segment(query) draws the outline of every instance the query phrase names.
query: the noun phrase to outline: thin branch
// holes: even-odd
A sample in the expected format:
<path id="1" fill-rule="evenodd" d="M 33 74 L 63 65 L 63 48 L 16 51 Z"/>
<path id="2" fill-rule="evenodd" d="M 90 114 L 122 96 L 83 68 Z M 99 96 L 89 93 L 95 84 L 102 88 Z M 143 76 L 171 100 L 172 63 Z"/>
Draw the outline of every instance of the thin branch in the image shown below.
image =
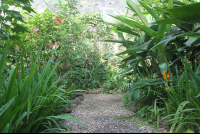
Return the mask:
<path id="1" fill-rule="evenodd" d="M 43 0 L 43 1 L 53 13 L 55 13 L 45 1 Z"/>

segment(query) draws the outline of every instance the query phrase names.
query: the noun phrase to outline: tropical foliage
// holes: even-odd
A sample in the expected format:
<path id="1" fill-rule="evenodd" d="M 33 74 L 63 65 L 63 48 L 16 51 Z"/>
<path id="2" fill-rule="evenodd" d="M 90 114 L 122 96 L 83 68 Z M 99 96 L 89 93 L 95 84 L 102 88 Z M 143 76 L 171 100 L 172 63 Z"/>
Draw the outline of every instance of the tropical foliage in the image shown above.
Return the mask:
<path id="1" fill-rule="evenodd" d="M 121 89 L 125 94 L 124 96 L 125 104 L 134 104 L 133 109 L 136 115 L 146 119 L 150 122 L 155 121 L 158 129 L 160 121 L 168 119 L 169 123 L 168 128 L 169 132 L 199 132 L 200 126 L 199 118 L 200 114 L 200 78 L 199 44 L 200 32 L 199 24 L 200 22 L 200 16 L 199 12 L 200 4 L 194 0 L 187 1 L 183 0 L 155 0 L 154 2 L 147 0 L 142 0 L 135 3 L 131 0 L 127 0 L 123 5 L 127 8 L 127 12 L 123 15 L 108 14 L 116 20 L 112 21 L 102 19 L 101 13 L 90 13 L 80 14 L 76 8 L 78 4 L 76 0 L 60 1 L 56 4 L 59 10 L 55 13 L 48 9 L 41 13 L 34 11 L 30 5 L 31 0 L 7 0 L 1 2 L 0 57 L 0 132 L 65 132 L 70 130 L 60 122 L 64 119 L 71 120 L 80 124 L 84 125 L 73 117 L 68 114 L 63 114 L 66 107 L 69 107 L 73 94 L 77 91 L 82 91 L 86 88 L 95 89 L 102 87 L 106 94 L 111 90 Z M 110 42 L 116 43 L 120 43 L 124 51 L 117 53 L 113 46 L 109 45 Z M 113 35 L 118 35 L 118 39 Z"/>
<path id="2" fill-rule="evenodd" d="M 125 74 L 120 80 L 125 77 L 132 75 L 136 78 L 134 83 L 130 87 L 129 91 L 126 93 L 131 93 L 132 102 L 136 104 L 136 108 L 142 108 L 149 105 L 155 114 L 158 125 L 161 117 L 167 116 L 165 118 L 170 117 L 171 126 L 170 131 L 183 132 L 188 129 L 197 132 L 199 131 L 199 106 L 198 101 L 199 87 L 198 83 L 199 79 L 199 60 L 199 15 L 198 10 L 200 4 L 193 1 L 189 3 L 173 0 L 164 1 L 163 8 L 140 1 L 138 1 L 143 10 L 140 10 L 139 6 L 130 0 L 127 0 L 125 6 L 128 11 L 134 12 L 133 16 L 122 15 L 108 14 L 117 21 L 99 20 L 105 23 L 112 25 L 114 30 L 118 35 L 119 39 L 101 40 L 105 42 L 113 42 L 122 43 L 126 50 L 118 54 L 118 56 L 126 55 L 127 57 L 123 59 L 119 67 L 126 70 L 120 73 Z M 122 33 L 128 33 L 132 38 L 131 40 L 127 40 Z M 190 87 L 192 82 L 195 87 Z"/>
<path id="3" fill-rule="evenodd" d="M 107 26 L 96 21 L 96 18 L 101 18 L 101 14 L 78 14 L 73 1 L 69 4 L 64 2 L 58 5 L 61 11 L 56 14 L 47 8 L 44 12 L 38 13 L 33 10 L 30 5 L 31 0 L 24 1 L 16 0 L 18 1 L 11 0 L 7 1 L 2 1 L 1 14 L 1 31 L 0 38 L 1 38 L 0 53 L 0 132 L 8 133 L 17 132 L 65 132 L 69 131 L 69 128 L 61 123 L 61 120 L 71 120 L 80 124 L 84 125 L 69 114 L 65 114 L 65 108 L 69 106 L 75 91 L 84 91 L 79 89 L 100 87 L 102 82 L 107 78 L 104 69 L 104 65 L 102 57 L 106 53 L 100 54 L 95 44 L 98 40 L 89 40 L 93 37 L 99 38 L 104 37 L 109 37 L 109 34 L 105 33 Z M 95 24 L 97 28 L 103 27 L 105 28 L 97 33 L 87 31 L 94 26 L 90 24 Z M 15 5 L 15 10 L 11 7 Z M 66 12 L 60 12 L 64 10 Z"/>

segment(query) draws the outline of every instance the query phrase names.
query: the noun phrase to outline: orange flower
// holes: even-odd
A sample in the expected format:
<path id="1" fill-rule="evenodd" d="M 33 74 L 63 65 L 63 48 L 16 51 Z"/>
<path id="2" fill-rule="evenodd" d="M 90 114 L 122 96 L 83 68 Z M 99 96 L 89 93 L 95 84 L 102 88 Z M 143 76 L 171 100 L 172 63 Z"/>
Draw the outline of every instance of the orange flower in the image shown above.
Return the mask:
<path id="1" fill-rule="evenodd" d="M 62 68 L 63 64 L 63 62 L 61 65 Z"/>
<path id="2" fill-rule="evenodd" d="M 166 73 L 164 72 L 162 74 L 165 81 L 166 82 L 169 77 L 170 78 L 171 77 L 168 71 L 168 74 L 166 71 Z M 165 83 L 165 88 L 167 89 L 167 87 Z M 166 74 L 167 73 L 167 76 L 166 75 Z M 166 77 L 167 77 L 167 78 L 166 80 Z"/>
<path id="3" fill-rule="evenodd" d="M 97 68 L 95 67 L 94 67 L 95 69 Z"/>
<path id="4" fill-rule="evenodd" d="M 101 62 L 101 57 L 100 60 Z"/>
<path id="5" fill-rule="evenodd" d="M 69 63 L 66 64 L 69 65 Z"/>
<path id="6" fill-rule="evenodd" d="M 166 80 L 166 73 L 164 72 L 162 73 L 164 80 Z M 171 77 L 168 71 L 167 75 L 167 79 Z"/>

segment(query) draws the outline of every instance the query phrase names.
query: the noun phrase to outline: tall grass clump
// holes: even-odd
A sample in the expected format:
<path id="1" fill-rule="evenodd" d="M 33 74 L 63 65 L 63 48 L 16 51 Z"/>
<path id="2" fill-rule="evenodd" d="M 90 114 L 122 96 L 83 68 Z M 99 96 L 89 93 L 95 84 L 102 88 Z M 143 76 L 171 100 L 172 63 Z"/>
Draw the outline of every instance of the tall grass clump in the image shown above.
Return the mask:
<path id="1" fill-rule="evenodd" d="M 36 62 L 38 58 L 38 55 L 34 61 L 32 57 L 31 61 L 30 68 L 25 68 L 23 61 L 23 55 L 21 55 L 21 59 L 19 63 L 16 63 L 14 67 L 10 70 L 6 69 L 5 62 L 6 52 L 7 48 L 5 47 L 3 55 L 0 60 L 0 122 L 0 132 L 3 133 L 21 132 L 26 133 L 35 132 L 33 133 L 45 131 L 52 132 L 57 132 L 66 131 L 67 127 L 61 124 L 60 121 L 62 119 L 72 120 L 78 122 L 78 121 L 68 114 L 64 114 L 55 116 L 56 107 L 59 103 L 63 102 L 68 103 L 67 99 L 65 96 L 70 90 L 73 85 L 67 89 L 64 84 L 59 87 L 56 86 L 57 84 L 62 78 L 60 78 L 55 81 L 54 78 L 54 73 L 56 68 L 58 64 L 52 65 L 51 60 L 44 62 L 46 64 L 41 65 L 40 62 Z"/>

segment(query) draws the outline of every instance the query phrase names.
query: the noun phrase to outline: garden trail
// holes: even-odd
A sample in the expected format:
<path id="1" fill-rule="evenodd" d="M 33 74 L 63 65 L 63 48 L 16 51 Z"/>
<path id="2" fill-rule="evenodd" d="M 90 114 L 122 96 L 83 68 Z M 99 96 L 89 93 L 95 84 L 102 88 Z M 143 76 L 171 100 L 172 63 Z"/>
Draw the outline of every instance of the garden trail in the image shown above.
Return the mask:
<path id="1" fill-rule="evenodd" d="M 83 126 L 82 126 L 77 123 L 70 121 L 64 121 L 65 125 L 70 127 L 71 131 L 76 131 L 88 133 L 135 133 L 139 132 L 137 124 L 137 118 L 132 116 L 132 112 L 127 109 L 123 106 L 122 100 L 123 96 L 122 94 L 108 94 L 110 95 L 104 94 L 84 94 L 84 100 L 81 105 L 78 105 L 78 107 L 72 111 L 71 115 L 73 115 L 82 123 L 88 127 L 87 129 Z"/>

